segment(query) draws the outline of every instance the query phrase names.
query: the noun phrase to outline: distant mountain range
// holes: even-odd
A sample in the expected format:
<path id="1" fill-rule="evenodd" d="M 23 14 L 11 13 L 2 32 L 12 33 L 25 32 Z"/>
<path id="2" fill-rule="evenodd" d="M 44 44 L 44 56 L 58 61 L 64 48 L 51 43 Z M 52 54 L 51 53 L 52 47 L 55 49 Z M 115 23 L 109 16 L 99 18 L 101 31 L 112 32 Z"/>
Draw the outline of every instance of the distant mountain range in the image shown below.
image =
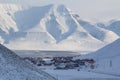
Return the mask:
<path id="1" fill-rule="evenodd" d="M 18 49 L 32 50 L 30 49 L 37 50 L 35 49 L 44 50 L 80 50 L 82 51 L 87 50 L 89 51 L 96 50 L 114 41 L 119 38 L 120 34 L 119 27 L 120 21 L 118 20 L 110 23 L 110 25 L 106 26 L 102 23 L 93 24 L 89 22 L 85 21 L 80 18 L 78 14 L 73 13 L 70 9 L 66 8 L 64 5 L 60 5 L 56 6 L 57 5 L 38 6 L 33 6 L 10 4 L 0 4 L 0 39 L 3 44 L 11 49 Z"/>

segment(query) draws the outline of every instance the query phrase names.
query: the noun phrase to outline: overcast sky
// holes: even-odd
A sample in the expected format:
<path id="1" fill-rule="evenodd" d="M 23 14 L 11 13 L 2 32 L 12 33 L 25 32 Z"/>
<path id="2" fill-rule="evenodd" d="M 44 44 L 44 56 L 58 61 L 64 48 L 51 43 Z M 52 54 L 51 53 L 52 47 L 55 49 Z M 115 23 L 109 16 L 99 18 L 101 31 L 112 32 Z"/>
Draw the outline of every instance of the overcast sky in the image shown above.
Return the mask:
<path id="1" fill-rule="evenodd" d="M 99 21 L 103 20 L 116 19 L 120 18 L 120 0 L 0 0 L 1 3 L 13 3 L 28 4 L 41 5 L 41 6 L 49 4 L 63 4 L 65 5 L 73 11 L 79 14 L 82 19 L 86 19 L 94 21 Z"/>

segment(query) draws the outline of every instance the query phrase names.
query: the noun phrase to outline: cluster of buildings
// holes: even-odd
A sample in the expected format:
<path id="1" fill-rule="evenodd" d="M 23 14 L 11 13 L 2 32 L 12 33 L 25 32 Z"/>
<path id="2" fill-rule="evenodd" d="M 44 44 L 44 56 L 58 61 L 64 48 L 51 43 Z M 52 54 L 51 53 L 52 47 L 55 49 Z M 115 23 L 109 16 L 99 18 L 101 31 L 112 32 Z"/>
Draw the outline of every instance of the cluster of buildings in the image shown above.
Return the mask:
<path id="1" fill-rule="evenodd" d="M 24 59 L 29 61 L 38 66 L 54 66 L 56 70 L 57 69 L 67 69 L 82 68 L 82 67 L 94 69 L 95 66 L 94 65 L 95 61 L 92 59 L 78 59 L 80 58 L 76 59 L 73 57 L 60 57 L 46 58 L 31 58 L 28 57 L 24 58 Z"/>

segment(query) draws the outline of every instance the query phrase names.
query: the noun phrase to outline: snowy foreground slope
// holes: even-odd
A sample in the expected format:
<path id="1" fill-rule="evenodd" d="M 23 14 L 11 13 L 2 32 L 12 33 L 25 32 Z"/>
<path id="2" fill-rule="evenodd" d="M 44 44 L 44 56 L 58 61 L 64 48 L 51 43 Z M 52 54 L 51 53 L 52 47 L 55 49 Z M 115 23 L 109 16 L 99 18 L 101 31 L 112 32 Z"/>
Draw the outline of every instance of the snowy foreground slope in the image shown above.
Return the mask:
<path id="1" fill-rule="evenodd" d="M 0 80 L 56 80 L 55 78 L 46 73 L 35 68 L 35 67 L 24 61 L 13 52 L 8 49 L 5 47 L 1 45 L 0 46 Z"/>
<path id="2" fill-rule="evenodd" d="M 95 52 L 87 55 L 83 57 L 87 58 L 91 58 L 95 59 L 96 63 L 98 67 L 97 71 L 99 71 L 105 73 L 111 74 L 118 75 L 120 76 L 120 68 L 119 70 L 120 66 L 119 62 L 120 60 L 120 39 L 119 39 L 114 42 L 110 44 Z"/>
<path id="3" fill-rule="evenodd" d="M 89 50 L 95 50 L 100 48 L 107 44 L 108 44 L 119 38 L 119 36 L 113 32 L 104 28 L 102 28 L 88 22 L 81 20 L 79 16 L 77 14 L 73 14 L 70 10 L 63 5 L 56 6 L 54 5 L 40 6 L 34 7 L 36 6 L 31 6 L 23 5 L 25 6 L 20 5 L 10 4 L 0 4 L 0 37 L 1 35 L 0 39 L 3 44 L 11 49 L 22 49 L 28 50 L 32 49 L 37 50 L 35 49 L 44 50 L 82 50 L 80 51 Z"/>

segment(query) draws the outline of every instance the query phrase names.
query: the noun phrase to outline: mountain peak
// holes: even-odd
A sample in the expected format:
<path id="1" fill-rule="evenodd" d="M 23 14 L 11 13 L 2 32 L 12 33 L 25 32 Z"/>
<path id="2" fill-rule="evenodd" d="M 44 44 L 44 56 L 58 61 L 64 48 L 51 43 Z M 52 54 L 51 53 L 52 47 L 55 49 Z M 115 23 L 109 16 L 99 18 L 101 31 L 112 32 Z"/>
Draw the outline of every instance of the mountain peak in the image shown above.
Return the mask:
<path id="1" fill-rule="evenodd" d="M 60 9 L 62 10 L 60 11 L 63 11 L 68 8 L 64 5 L 62 4 L 61 4 L 56 6 Z"/>
<path id="2" fill-rule="evenodd" d="M 51 3 L 52 7 L 51 6 L 52 10 L 55 10 L 59 12 L 69 12 L 68 8 L 63 4 L 52 4 Z"/>

